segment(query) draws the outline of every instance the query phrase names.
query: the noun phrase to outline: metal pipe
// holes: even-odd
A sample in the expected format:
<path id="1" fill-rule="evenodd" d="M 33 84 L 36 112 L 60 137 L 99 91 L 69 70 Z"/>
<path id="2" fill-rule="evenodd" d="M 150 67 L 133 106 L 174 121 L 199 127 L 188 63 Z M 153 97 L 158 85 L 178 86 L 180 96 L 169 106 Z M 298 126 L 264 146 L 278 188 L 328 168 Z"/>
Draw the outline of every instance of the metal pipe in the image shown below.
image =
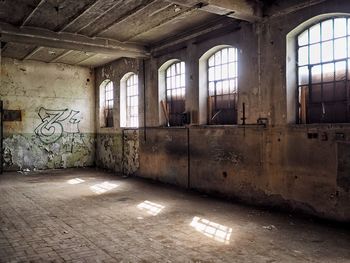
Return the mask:
<path id="1" fill-rule="evenodd" d="M 122 173 L 123 177 L 125 175 L 125 171 L 124 169 L 125 165 L 124 164 L 125 155 L 124 151 L 125 153 L 124 149 L 125 147 L 124 142 L 124 138 L 125 132 L 123 128 L 122 131 Z"/>
<path id="2" fill-rule="evenodd" d="M 190 179 L 190 130 L 187 126 L 187 157 L 188 173 L 187 188 L 189 189 L 191 188 Z"/>
<path id="3" fill-rule="evenodd" d="M 144 130 L 144 140 L 146 143 L 146 126 L 147 128 L 146 121 L 146 80 L 145 63 L 145 59 L 142 60 L 143 76 L 143 98 L 144 102 L 143 109 L 144 113 L 143 111 L 144 122 L 143 124 Z"/>

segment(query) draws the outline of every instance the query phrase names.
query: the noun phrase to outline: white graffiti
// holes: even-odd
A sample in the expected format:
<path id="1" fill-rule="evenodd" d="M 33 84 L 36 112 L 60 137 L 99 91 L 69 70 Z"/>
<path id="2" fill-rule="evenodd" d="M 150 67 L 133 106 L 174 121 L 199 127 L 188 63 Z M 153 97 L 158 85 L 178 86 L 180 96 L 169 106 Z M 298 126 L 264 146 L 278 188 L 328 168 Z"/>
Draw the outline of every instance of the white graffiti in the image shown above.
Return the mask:
<path id="1" fill-rule="evenodd" d="M 56 110 L 48 109 L 41 107 L 39 110 L 38 114 L 42 122 L 37 126 L 34 132 L 39 138 L 42 142 L 47 144 L 56 142 L 57 140 L 61 138 L 65 131 L 70 134 L 76 134 L 80 133 L 79 129 L 79 125 L 80 121 L 77 117 L 79 111 L 72 110 L 66 109 L 60 110 Z"/>

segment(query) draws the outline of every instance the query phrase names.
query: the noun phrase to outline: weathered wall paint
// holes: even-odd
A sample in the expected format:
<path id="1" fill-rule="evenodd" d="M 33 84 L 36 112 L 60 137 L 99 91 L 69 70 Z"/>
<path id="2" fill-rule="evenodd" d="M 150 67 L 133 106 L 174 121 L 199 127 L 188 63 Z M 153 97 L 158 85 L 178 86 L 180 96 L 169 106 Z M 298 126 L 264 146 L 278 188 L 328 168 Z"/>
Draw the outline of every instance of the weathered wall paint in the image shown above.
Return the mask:
<path id="1" fill-rule="evenodd" d="M 139 116 L 143 115 L 143 105 L 142 101 L 143 87 L 141 62 L 139 60 L 131 59 L 121 59 L 99 68 L 95 68 L 95 81 L 96 87 L 95 91 L 96 97 L 96 127 L 97 133 L 96 156 L 96 163 L 98 167 L 121 173 L 128 175 L 137 172 L 139 167 L 139 152 L 139 132 L 134 130 L 130 130 L 120 127 L 120 82 L 125 74 L 132 72 L 139 76 L 139 106 Z M 100 84 L 107 79 L 113 81 L 114 91 L 114 100 L 113 117 L 114 127 L 100 127 L 99 100 L 100 102 L 99 94 Z M 140 122 L 140 126 L 142 126 L 143 122 L 141 117 Z M 123 129 L 124 131 L 124 138 L 123 135 Z"/>
<path id="2" fill-rule="evenodd" d="M 288 33 L 307 19 L 326 13 L 350 13 L 350 5 L 344 0 L 326 0 L 307 8 L 296 10 L 271 17 L 264 18 L 261 22 L 253 24 L 242 22 L 230 33 L 203 40 L 189 40 L 185 43 L 169 47 L 146 61 L 146 106 L 147 127 L 146 136 L 140 136 L 139 170 L 137 175 L 185 187 L 189 184 L 191 188 L 210 193 L 241 199 L 251 203 L 276 206 L 286 206 L 323 217 L 346 221 L 350 221 L 350 167 L 349 163 L 350 149 L 350 124 L 327 124 L 295 125 L 287 122 L 286 59 L 286 37 Z M 158 68 L 170 59 L 178 59 L 186 62 L 186 110 L 195 112 L 199 110 L 199 59 L 207 50 L 218 45 L 231 45 L 239 49 L 239 90 L 238 119 L 242 118 L 242 102 L 246 105 L 246 123 L 255 125 L 258 118 L 268 118 L 268 124 L 266 128 L 254 126 L 191 126 L 187 129 L 159 127 L 158 78 Z M 121 60 L 112 65 L 114 71 L 125 71 L 126 63 Z M 107 68 L 103 67 L 96 71 L 97 75 Z M 288 6 L 291 1 L 284 1 L 284 5 Z"/>
<path id="3" fill-rule="evenodd" d="M 95 129 L 94 124 L 95 120 L 94 109 L 95 105 L 94 86 L 94 77 L 93 72 L 86 68 L 70 66 L 61 64 L 52 64 L 30 61 L 20 61 L 12 59 L 3 58 L 1 66 L 1 81 L 0 96 L 4 103 L 4 109 L 21 110 L 22 114 L 22 122 L 4 122 L 4 163 L 5 169 L 17 170 L 28 169 L 43 169 L 90 166 L 94 165 L 95 145 Z"/>

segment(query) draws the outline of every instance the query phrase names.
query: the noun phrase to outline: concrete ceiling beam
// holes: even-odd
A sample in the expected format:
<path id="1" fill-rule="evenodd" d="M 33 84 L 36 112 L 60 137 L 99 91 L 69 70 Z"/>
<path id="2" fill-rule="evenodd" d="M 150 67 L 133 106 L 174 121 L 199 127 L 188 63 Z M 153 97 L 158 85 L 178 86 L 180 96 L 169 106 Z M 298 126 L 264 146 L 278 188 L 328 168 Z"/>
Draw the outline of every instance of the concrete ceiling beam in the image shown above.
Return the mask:
<path id="1" fill-rule="evenodd" d="M 24 57 L 23 60 L 29 59 L 43 48 L 44 47 L 37 47 L 35 48 Z"/>
<path id="2" fill-rule="evenodd" d="M 114 21 L 113 21 L 104 27 L 94 34 L 94 36 L 96 36 L 102 34 L 110 29 L 110 28 L 115 26 L 123 22 L 131 16 L 134 15 L 141 13 L 153 3 L 157 0 L 151 0 L 150 2 L 145 5 L 140 5 L 131 10 L 130 11 Z"/>
<path id="3" fill-rule="evenodd" d="M 202 10 L 207 12 L 216 14 L 220 15 L 224 15 L 233 18 L 243 20 L 250 22 L 254 22 L 260 20 L 262 17 L 262 6 L 260 2 L 256 0 L 206 0 L 202 1 L 196 0 L 165 0 L 167 1 L 176 4 L 188 7 L 196 6 Z"/>
<path id="4" fill-rule="evenodd" d="M 85 36 L 76 34 L 61 32 L 57 32 L 36 28 L 26 27 L 18 28 L 6 23 L 0 23 L 0 32 L 1 34 L 0 41 L 30 44 L 40 46 L 74 50 L 97 53 L 115 55 L 119 55 L 125 57 L 145 57 L 149 56 L 149 52 L 143 46 L 131 43 L 117 41 L 115 40 L 103 38 L 92 38 Z"/>
<path id="5" fill-rule="evenodd" d="M 22 24 L 22 26 L 25 26 L 30 20 L 38 9 L 44 4 L 46 0 L 41 0 L 38 4 L 28 15 L 23 21 Z"/>

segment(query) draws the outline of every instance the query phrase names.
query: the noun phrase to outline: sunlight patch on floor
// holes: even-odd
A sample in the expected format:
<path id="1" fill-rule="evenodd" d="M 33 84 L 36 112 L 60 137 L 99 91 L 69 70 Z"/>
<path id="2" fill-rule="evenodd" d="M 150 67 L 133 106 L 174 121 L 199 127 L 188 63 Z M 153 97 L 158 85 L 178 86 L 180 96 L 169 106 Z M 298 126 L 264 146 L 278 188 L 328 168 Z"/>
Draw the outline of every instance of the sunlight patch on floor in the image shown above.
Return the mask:
<path id="1" fill-rule="evenodd" d="M 147 201 L 145 201 L 141 203 L 137 206 L 140 210 L 145 210 L 147 213 L 152 215 L 155 216 L 161 212 L 161 210 L 166 206 L 163 206 L 159 204 L 154 203 L 146 200 Z"/>
<path id="2" fill-rule="evenodd" d="M 102 183 L 91 186 L 90 187 L 90 188 L 93 192 L 97 194 L 101 194 L 111 190 L 119 186 L 116 184 L 111 183 L 107 182 L 104 182 Z"/>
<path id="3" fill-rule="evenodd" d="M 229 244 L 230 239 L 232 232 L 232 228 L 230 228 L 226 226 L 218 224 L 219 223 L 212 222 L 206 219 L 195 216 L 190 224 L 190 226 L 191 226 L 206 236 L 211 238 L 217 241 L 222 242 L 226 244 Z"/>
<path id="4" fill-rule="evenodd" d="M 78 178 L 73 178 L 75 179 L 71 179 L 66 182 L 69 184 L 73 184 L 71 185 L 79 184 L 85 182 L 85 180 Z"/>

